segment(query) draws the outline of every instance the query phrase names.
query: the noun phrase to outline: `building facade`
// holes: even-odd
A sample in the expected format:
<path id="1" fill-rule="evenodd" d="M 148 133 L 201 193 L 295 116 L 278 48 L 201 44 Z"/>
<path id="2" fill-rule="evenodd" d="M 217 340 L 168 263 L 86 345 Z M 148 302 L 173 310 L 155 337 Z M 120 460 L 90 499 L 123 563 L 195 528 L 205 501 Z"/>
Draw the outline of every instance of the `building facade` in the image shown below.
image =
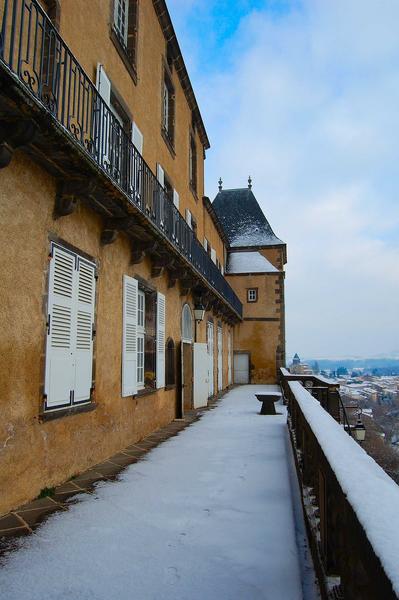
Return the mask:
<path id="1" fill-rule="evenodd" d="M 234 379 L 236 383 L 274 383 L 279 369 L 285 365 L 285 323 L 284 266 L 286 262 L 286 244 L 276 236 L 261 209 L 252 189 L 252 183 L 249 177 L 247 188 L 223 190 L 221 182 L 213 206 L 227 238 L 227 249 L 226 279 L 242 302 L 243 308 L 242 320 L 235 326 L 234 337 Z"/>
<path id="2" fill-rule="evenodd" d="M 59 484 L 196 407 L 206 405 L 208 398 L 233 385 L 235 352 L 250 346 L 250 334 L 245 333 L 239 277 L 225 273 L 231 251 L 228 233 L 210 200 L 204 196 L 204 157 L 210 144 L 164 0 L 1 0 L 0 5 L 0 136 L 1 220 L 4 234 L 1 241 L 1 341 L 0 369 L 3 386 L 0 432 L 0 490 L 0 514 L 38 495 L 42 489 Z M 265 372 L 259 367 L 253 380 L 276 381 L 276 362 Z M 265 340 L 260 338 L 250 360 L 255 362 Z M 280 270 L 269 279 L 274 282 L 281 277 Z M 259 304 L 270 302 L 266 292 Z M 271 336 L 265 346 L 275 344 Z M 282 356 L 280 337 L 278 355 Z"/>

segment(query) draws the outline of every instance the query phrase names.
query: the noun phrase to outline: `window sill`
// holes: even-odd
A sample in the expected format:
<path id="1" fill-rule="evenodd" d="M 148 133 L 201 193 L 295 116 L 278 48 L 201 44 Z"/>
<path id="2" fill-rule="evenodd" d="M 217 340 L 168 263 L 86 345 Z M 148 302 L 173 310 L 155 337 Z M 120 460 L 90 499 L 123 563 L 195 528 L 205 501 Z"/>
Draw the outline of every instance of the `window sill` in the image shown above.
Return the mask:
<path id="1" fill-rule="evenodd" d="M 165 130 L 164 127 L 161 127 L 161 134 L 172 156 L 172 158 L 175 158 L 176 157 L 176 153 L 173 144 Z"/>
<path id="2" fill-rule="evenodd" d="M 84 413 L 92 412 L 97 408 L 97 404 L 94 402 L 89 402 L 89 403 L 63 409 L 43 412 L 39 416 L 40 422 L 47 422 L 66 417 Z"/>
<path id="3" fill-rule="evenodd" d="M 176 389 L 176 384 L 168 384 L 170 385 L 166 385 L 164 389 L 167 391 L 169 390 Z"/>
<path id="4" fill-rule="evenodd" d="M 137 84 L 137 73 L 136 66 L 130 62 L 129 58 L 125 50 L 119 40 L 113 28 L 111 26 L 110 33 L 110 37 L 120 57 L 133 81 L 136 86 Z"/>
<path id="5" fill-rule="evenodd" d="M 135 396 L 137 398 L 154 394 L 159 390 L 152 388 L 148 388 L 146 389 L 139 390 Z"/>

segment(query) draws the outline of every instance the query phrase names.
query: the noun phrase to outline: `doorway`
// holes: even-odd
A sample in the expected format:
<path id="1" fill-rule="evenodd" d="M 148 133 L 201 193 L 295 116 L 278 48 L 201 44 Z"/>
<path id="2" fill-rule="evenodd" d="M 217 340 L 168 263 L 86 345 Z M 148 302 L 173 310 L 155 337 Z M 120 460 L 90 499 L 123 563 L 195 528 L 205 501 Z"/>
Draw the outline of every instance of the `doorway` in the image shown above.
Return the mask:
<path id="1" fill-rule="evenodd" d="M 250 358 L 250 354 L 246 352 L 241 352 L 237 353 L 234 353 L 234 383 L 239 384 L 249 384 L 249 372 Z"/>

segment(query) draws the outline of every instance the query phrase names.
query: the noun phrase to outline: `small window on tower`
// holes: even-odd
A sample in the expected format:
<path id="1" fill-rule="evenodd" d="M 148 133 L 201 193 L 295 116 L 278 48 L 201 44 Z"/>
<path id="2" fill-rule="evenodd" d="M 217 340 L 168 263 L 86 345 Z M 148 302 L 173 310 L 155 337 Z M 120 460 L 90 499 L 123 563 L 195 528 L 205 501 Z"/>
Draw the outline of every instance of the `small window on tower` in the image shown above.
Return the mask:
<path id="1" fill-rule="evenodd" d="M 258 289 L 256 288 L 252 288 L 247 290 L 247 302 L 257 302 L 258 298 Z"/>

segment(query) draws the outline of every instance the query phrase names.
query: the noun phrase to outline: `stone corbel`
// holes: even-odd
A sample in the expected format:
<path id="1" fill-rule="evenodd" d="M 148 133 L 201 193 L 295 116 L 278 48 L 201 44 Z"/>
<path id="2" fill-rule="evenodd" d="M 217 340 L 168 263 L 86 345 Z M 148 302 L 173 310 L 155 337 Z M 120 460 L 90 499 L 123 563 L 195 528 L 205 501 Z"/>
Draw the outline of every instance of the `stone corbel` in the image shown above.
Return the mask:
<path id="1" fill-rule="evenodd" d="M 79 198 L 89 198 L 94 196 L 96 191 L 96 184 L 93 180 L 73 179 L 67 180 L 58 180 L 55 203 L 54 214 L 55 219 L 72 214 L 76 209 Z"/>
<path id="2" fill-rule="evenodd" d="M 0 121 L 0 169 L 8 166 L 12 159 L 15 150 L 29 144 L 33 141 L 38 129 L 33 120 L 21 119 L 16 121 Z"/>

